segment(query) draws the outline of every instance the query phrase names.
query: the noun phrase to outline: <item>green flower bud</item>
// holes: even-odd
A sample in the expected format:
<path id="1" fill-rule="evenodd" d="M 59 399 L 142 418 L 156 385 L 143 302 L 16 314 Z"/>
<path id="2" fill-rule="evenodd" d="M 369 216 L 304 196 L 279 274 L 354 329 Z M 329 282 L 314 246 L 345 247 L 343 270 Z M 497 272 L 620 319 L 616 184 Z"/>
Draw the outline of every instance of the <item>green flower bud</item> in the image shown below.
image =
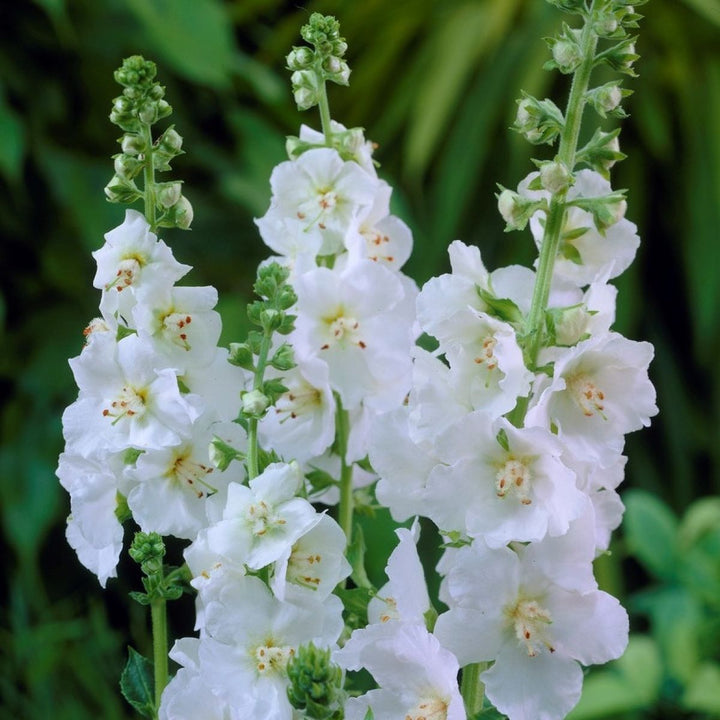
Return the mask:
<path id="1" fill-rule="evenodd" d="M 520 133 L 530 142 L 534 144 L 552 144 L 563 129 L 564 123 L 564 118 L 558 107 L 549 99 L 540 101 L 531 96 L 527 95 L 518 101 L 518 107 L 514 129 Z"/>
<path id="2" fill-rule="evenodd" d="M 228 361 L 232 364 L 251 371 L 255 371 L 254 358 L 252 350 L 247 343 L 231 343 L 229 347 L 229 356 Z"/>
<path id="3" fill-rule="evenodd" d="M 115 71 L 114 75 L 115 81 L 126 87 L 149 88 L 152 84 L 157 71 L 155 63 L 151 61 L 146 61 L 141 55 L 134 55 L 124 60 L 122 67 Z"/>
<path id="4" fill-rule="evenodd" d="M 269 398 L 259 390 L 254 390 L 243 393 L 241 397 L 242 411 L 246 416 L 255 417 L 261 417 L 270 404 Z"/>
<path id="5" fill-rule="evenodd" d="M 501 215 L 506 222 L 505 232 L 513 230 L 523 230 L 526 226 L 532 215 L 538 210 L 547 210 L 547 202 L 545 199 L 535 200 L 522 196 L 515 192 L 500 186 L 501 193 L 497 195 L 498 205 L 498 209 Z"/>
<path id="6" fill-rule="evenodd" d="M 619 23 L 616 17 L 613 13 L 608 12 L 601 15 L 594 22 L 593 28 L 599 37 L 607 38 L 613 35 L 617 30 L 619 26 Z"/>
<path id="7" fill-rule="evenodd" d="M 542 187 L 550 193 L 555 194 L 567 190 L 572 183 L 572 175 L 565 164 L 555 161 L 553 162 L 545 162 L 540 165 L 540 179 Z"/>
<path id="8" fill-rule="evenodd" d="M 125 179 L 121 176 L 116 174 L 104 189 L 107 200 L 111 202 L 132 203 L 141 198 L 142 194 L 133 181 Z"/>
<path id="9" fill-rule="evenodd" d="M 287 68 L 294 71 L 309 69 L 314 62 L 315 56 L 313 52 L 310 48 L 303 46 L 299 47 L 293 47 L 292 51 L 286 57 Z"/>
<path id="10" fill-rule="evenodd" d="M 181 197 L 182 186 L 182 182 L 169 182 L 156 185 L 157 191 L 157 199 L 159 204 L 165 208 L 169 208 L 178 203 Z"/>
<path id="11" fill-rule="evenodd" d="M 270 361 L 270 365 L 276 369 L 284 372 L 289 370 L 296 366 L 294 358 L 294 352 L 292 346 L 286 343 L 283 343 L 274 354 Z"/>
<path id="12" fill-rule="evenodd" d="M 137 158 L 123 153 L 114 156 L 114 168 L 116 175 L 120 177 L 124 180 L 131 180 L 142 170 L 144 163 Z"/>
<path id="13" fill-rule="evenodd" d="M 129 552 L 132 559 L 142 566 L 162 564 L 162 559 L 165 554 L 165 547 L 162 537 L 157 533 L 153 532 L 149 533 L 137 532 L 130 547 Z M 146 567 L 143 567 L 144 572 Z"/>
<path id="14" fill-rule="evenodd" d="M 146 124 L 153 124 L 158 118 L 157 105 L 149 101 L 145 101 L 138 109 L 138 116 L 141 121 Z"/>
<path id="15" fill-rule="evenodd" d="M 312 642 L 298 648 L 288 663 L 287 670 L 289 680 L 288 699 L 293 707 L 303 712 L 304 716 L 316 720 L 330 720 L 344 700 L 342 685 L 343 680 L 341 668 L 330 660 L 330 649 L 325 650 L 317 648 Z"/>
<path id="16" fill-rule="evenodd" d="M 172 206 L 171 211 L 172 211 L 176 227 L 186 230 L 189 229 L 193 219 L 194 214 L 192 206 L 188 199 L 183 195 L 181 195 L 178 201 Z"/>
<path id="17" fill-rule="evenodd" d="M 183 143 L 183 139 L 172 125 L 164 132 L 158 140 L 158 149 L 168 154 L 176 155 L 180 153 Z"/>
<path id="18" fill-rule="evenodd" d="M 271 308 L 265 308 L 260 314 L 260 321 L 263 328 L 267 330 L 277 330 L 282 325 L 284 313 L 282 311 Z"/>
<path id="19" fill-rule="evenodd" d="M 553 59 L 561 73 L 568 74 L 572 74 L 579 66 L 582 60 L 582 55 L 579 47 L 576 42 L 566 39 L 557 40 L 553 45 L 552 50 Z"/>
<path id="20" fill-rule="evenodd" d="M 128 155 L 139 155 L 146 152 L 146 141 L 140 136 L 133 133 L 126 133 L 121 140 L 121 148 L 123 152 Z"/>

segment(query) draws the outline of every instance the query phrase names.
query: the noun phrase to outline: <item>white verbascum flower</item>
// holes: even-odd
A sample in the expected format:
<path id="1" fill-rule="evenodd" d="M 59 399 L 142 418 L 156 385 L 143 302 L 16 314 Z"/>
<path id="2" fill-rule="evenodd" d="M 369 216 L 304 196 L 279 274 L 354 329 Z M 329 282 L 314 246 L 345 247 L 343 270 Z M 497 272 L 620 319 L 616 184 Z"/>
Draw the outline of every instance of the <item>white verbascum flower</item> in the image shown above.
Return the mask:
<path id="1" fill-rule="evenodd" d="M 305 232 L 319 235 L 323 241 L 318 254 L 324 255 L 342 252 L 345 248 L 345 239 L 349 228 L 372 206 L 379 181 L 352 161 L 343 161 L 336 150 L 327 148 L 319 148 L 306 151 L 296 160 L 284 162 L 274 168 L 270 180 L 273 194 L 270 208 L 265 217 L 272 216 L 297 218 L 305 224 Z"/>
<path id="2" fill-rule="evenodd" d="M 244 481 L 244 472 L 240 463 L 232 463 L 223 473 L 213 466 L 209 457 L 209 448 L 212 438 L 219 435 L 226 442 L 239 449 L 245 445 L 244 431 L 239 425 L 232 423 L 222 424 L 198 421 L 193 425 L 191 434 L 175 446 L 147 451 L 139 456 L 134 466 L 128 469 L 126 475 L 133 484 L 127 495 L 127 502 L 143 532 L 152 532 L 193 540 L 202 528 L 208 526 L 207 500 L 214 496 L 214 502 L 224 505 L 228 485 L 232 482 L 238 483 Z"/>
<path id="3" fill-rule="evenodd" d="M 342 626 L 340 602 L 313 603 L 307 606 L 278 601 L 260 579 L 246 575 L 226 585 L 206 607 L 206 633 L 200 640 L 198 651 L 199 671 L 204 681 L 214 694 L 236 708 L 242 708 L 245 717 L 291 720 L 293 712 L 287 697 L 288 679 L 286 669 L 288 661 L 294 656 L 298 646 L 312 641 L 319 647 L 334 646 Z M 329 596 L 328 601 L 339 599 Z M 333 616 L 340 618 L 339 624 Z"/>
<path id="4" fill-rule="evenodd" d="M 560 461 L 564 446 L 548 431 L 538 427 L 516 428 L 504 418 L 494 422 L 492 417 L 482 413 L 472 413 L 448 430 L 438 442 L 447 464 L 438 464 L 430 474 L 426 489 L 427 513 L 441 529 L 481 538 L 491 547 L 499 548 L 513 541 L 534 542 L 543 539 L 546 535 L 557 536 L 567 533 L 570 522 L 579 516 L 585 507 L 586 497 L 575 486 L 575 474 Z"/>
<path id="5" fill-rule="evenodd" d="M 443 598 L 451 608 L 438 618 L 435 632 L 442 643 L 456 654 L 461 666 L 476 662 L 495 661 L 481 676 L 488 697 L 498 710 L 513 720 L 561 720 L 579 700 L 583 676 L 581 665 L 603 663 L 621 656 L 627 643 L 628 621 L 626 612 L 612 596 L 588 586 L 594 542 L 593 527 L 581 527 L 565 536 L 522 547 L 515 552 L 507 548 L 489 549 L 478 541 L 453 553 L 450 570 L 444 581 Z M 581 543 L 583 558 L 573 543 L 583 533 L 590 541 Z"/>
<path id="6" fill-rule="evenodd" d="M 605 468 L 614 462 L 623 447 L 625 434 L 649 425 L 649 419 L 657 413 L 655 390 L 648 377 L 648 367 L 654 352 L 652 345 L 646 342 L 631 341 L 616 333 L 609 333 L 590 338 L 567 350 L 552 349 L 541 355 L 540 362 L 554 361 L 554 373 L 552 379 L 546 378 L 537 386 L 532 406 L 526 417 L 526 425 L 555 426 L 560 438 L 574 456 L 596 460 Z"/>
<path id="7" fill-rule="evenodd" d="M 380 687 L 346 703 L 345 716 L 347 720 L 363 720 L 368 708 L 372 709 L 375 719 L 391 720 L 465 720 L 466 715 L 457 684 L 458 662 L 450 651 L 441 646 L 436 637 L 428 632 L 423 625 L 399 622 L 355 631 L 343 649 L 334 654 L 334 659 L 347 670 L 358 670 L 363 667 L 371 673 Z M 362 636 L 370 632 L 374 640 L 370 643 Z M 361 646 L 359 652 L 353 647 L 356 642 Z"/>
<path id="8" fill-rule="evenodd" d="M 97 263 L 97 270 L 93 283 L 94 287 L 104 290 L 100 307 L 105 317 L 113 316 L 117 311 L 122 315 L 130 311 L 135 301 L 134 292 L 148 285 L 169 288 L 192 268 L 176 262 L 169 247 L 152 232 L 146 218 L 138 211 L 127 209 L 123 223 L 105 235 L 106 244 L 92 254 Z"/>
<path id="9" fill-rule="evenodd" d="M 278 599 L 299 602 L 310 600 L 320 602 L 324 600 L 342 580 L 350 574 L 351 566 L 345 558 L 346 538 L 344 532 L 337 522 L 327 515 L 322 514 L 317 523 L 298 539 L 275 563 L 273 576 L 270 583 L 274 593 Z"/>
<path id="10" fill-rule="evenodd" d="M 123 469 L 122 453 L 114 454 L 103 452 L 86 457 L 73 453 L 71 449 L 60 455 L 57 475 L 62 485 L 70 493 L 71 509 L 66 531 L 68 543 L 76 552 L 81 563 L 98 576 L 101 586 L 105 587 L 107 580 L 118 575 L 116 570 L 123 543 L 123 529 L 117 517 L 119 478 Z"/>
<path id="11" fill-rule="evenodd" d="M 158 368 L 156 355 L 150 341 L 132 333 L 116 343 L 113 338 L 99 338 L 84 349 L 80 356 L 69 361 L 80 391 L 78 400 L 66 409 L 63 419 L 66 442 L 79 452 L 85 454 L 101 447 L 114 452 L 131 446 L 140 449 L 161 448 L 179 444 L 193 422 L 201 413 L 203 402 L 197 395 L 180 394 L 176 372 L 171 368 Z"/>
<path id="12" fill-rule="evenodd" d="M 302 463 L 311 458 L 323 454 L 335 439 L 335 404 L 328 378 L 328 365 L 315 357 L 300 358 L 296 367 L 282 374 L 282 383 L 288 389 L 279 398 L 260 421 L 258 427 L 261 444 L 265 447 L 272 447 L 281 457 Z"/>
<path id="13" fill-rule="evenodd" d="M 296 279 L 295 289 L 298 295 L 296 329 L 291 337 L 299 360 L 308 357 L 320 358 L 328 364 L 331 387 L 338 392 L 346 409 L 353 409 L 363 401 L 378 410 L 386 410 L 400 405 L 409 387 L 410 362 L 409 351 L 413 339 L 412 319 L 399 312 L 405 299 L 405 288 L 395 273 L 366 259 L 346 268 L 341 272 L 319 267 Z"/>
<path id="14" fill-rule="evenodd" d="M 275 463 L 270 465 L 246 486 L 234 483 L 228 487 L 228 496 L 222 519 L 208 529 L 208 545 L 212 551 L 237 563 L 243 563 L 253 569 L 260 569 L 277 560 L 287 552 L 300 537 L 319 521 L 320 516 L 306 500 L 295 496 L 301 486 L 302 478 L 297 463 Z"/>
<path id="15" fill-rule="evenodd" d="M 603 233 L 599 232 L 590 212 L 576 207 L 569 207 L 562 230 L 563 238 L 554 267 L 554 274 L 570 279 L 581 287 L 602 279 L 613 279 L 626 270 L 634 259 L 640 241 L 635 224 L 621 217 Z M 613 192 L 610 183 L 597 172 L 585 169 L 575 173 L 575 182 L 567 194 L 567 202 L 579 198 L 603 197 Z M 530 227 L 539 248 L 542 242 L 545 216 L 544 211 L 537 211 L 530 220 Z M 538 173 L 532 173 L 518 186 L 518 192 L 529 197 L 550 197 L 546 191 L 527 191 L 527 186 Z M 571 233 L 587 228 L 579 237 L 573 238 Z"/>
<path id="16" fill-rule="evenodd" d="M 213 359 L 221 329 L 221 317 L 213 309 L 217 302 L 217 290 L 212 287 L 175 287 L 168 289 L 153 286 L 135 294 L 138 300 L 132 311 L 134 323 L 140 336 L 152 338 L 156 350 L 168 367 L 185 368 L 190 366 L 201 367 L 208 365 Z"/>

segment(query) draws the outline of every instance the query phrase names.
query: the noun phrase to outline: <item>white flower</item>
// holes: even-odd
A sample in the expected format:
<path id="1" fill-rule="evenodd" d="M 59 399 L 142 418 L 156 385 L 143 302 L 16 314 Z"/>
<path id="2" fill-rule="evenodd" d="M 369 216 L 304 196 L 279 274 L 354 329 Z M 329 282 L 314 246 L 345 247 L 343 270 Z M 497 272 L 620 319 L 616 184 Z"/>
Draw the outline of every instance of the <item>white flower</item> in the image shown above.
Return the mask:
<path id="1" fill-rule="evenodd" d="M 347 267 L 341 272 L 319 267 L 298 278 L 295 287 L 298 296 L 296 328 L 293 340 L 299 358 L 318 357 L 328 363 L 330 384 L 340 395 L 345 409 L 352 409 L 363 401 L 380 411 L 400 405 L 409 387 L 410 361 L 409 353 L 412 339 L 412 319 L 398 312 L 405 298 L 405 288 L 395 273 L 366 259 Z"/>
<path id="2" fill-rule="evenodd" d="M 120 456 L 107 453 L 98 454 L 86 458 L 71 452 L 66 452 L 60 455 L 57 475 L 64 488 L 70 493 L 71 509 L 66 532 L 68 543 L 77 553 L 81 563 L 98 576 L 101 586 L 105 587 L 108 578 L 117 576 L 116 570 L 123 543 L 123 529 L 116 515 L 119 477 L 122 471 L 122 460 Z"/>
<path id="3" fill-rule="evenodd" d="M 207 499 L 215 496 L 215 502 L 224 504 L 228 484 L 233 481 L 241 483 L 245 476 L 240 463 L 233 463 L 222 473 L 212 465 L 209 458 L 209 446 L 213 436 L 219 435 L 226 442 L 239 449 L 245 442 L 244 433 L 238 424 L 228 423 L 223 426 L 206 422 L 196 422 L 189 437 L 183 438 L 180 444 L 167 448 L 145 451 L 137 460 L 134 468 L 128 469 L 127 476 L 134 484 L 126 497 L 135 520 L 144 532 L 152 532 L 193 540 L 202 528 L 209 524 L 206 509 Z"/>
<path id="4" fill-rule="evenodd" d="M 634 259 L 640 241 L 635 224 L 623 218 L 609 227 L 603 235 L 597 230 L 591 213 L 576 207 L 569 207 L 562 231 L 564 236 L 583 227 L 588 230 L 575 239 L 563 239 L 554 267 L 554 274 L 570 279 L 580 287 L 602 280 L 614 279 L 627 269 Z M 612 189 L 609 182 L 596 172 L 587 169 L 578 171 L 575 175 L 575 182 L 566 195 L 568 201 L 578 198 L 602 197 L 611 193 Z M 541 246 L 544 230 L 545 212 L 540 210 L 531 217 L 530 226 L 537 245 Z M 538 173 L 533 173 L 520 183 L 517 191 L 531 197 L 550 197 L 545 191 L 527 191 L 527 185 Z"/>
<path id="5" fill-rule="evenodd" d="M 217 302 L 217 291 L 212 287 L 175 287 L 168 289 L 153 286 L 137 294 L 138 302 L 133 309 L 133 317 L 139 336 L 152 338 L 156 349 L 169 367 L 185 368 L 191 365 L 198 367 L 206 366 L 213 360 L 221 329 L 221 320 L 219 314 L 213 310 Z"/>
<path id="6" fill-rule="evenodd" d="M 200 672 L 206 684 L 213 693 L 244 712 L 244 717 L 291 720 L 293 713 L 287 697 L 287 664 L 299 645 L 313 641 L 319 647 L 333 646 L 343 624 L 330 619 L 330 615 L 340 615 L 342 605 L 338 602 L 314 603 L 308 607 L 278 601 L 259 578 L 246 576 L 226 585 L 206 608 L 206 635 L 200 641 L 198 655 Z"/>
<path id="7" fill-rule="evenodd" d="M 421 625 L 425 625 L 425 614 L 431 607 L 423 568 L 416 547 L 419 535 L 419 524 L 416 520 L 411 529 L 400 528 L 395 531 L 399 541 L 389 558 L 385 569 L 389 581 L 382 586 L 368 604 L 368 619 L 371 624 L 382 623 L 395 620 Z"/>
<path id="8" fill-rule="evenodd" d="M 279 397 L 275 404 L 259 422 L 259 435 L 263 447 L 271 447 L 283 458 L 296 460 L 301 463 L 324 452 L 335 439 L 335 403 L 328 380 L 328 365 L 315 357 L 299 358 L 298 366 L 282 374 L 282 383 L 288 390 Z"/>
<path id="9" fill-rule="evenodd" d="M 440 645 L 437 638 L 426 630 L 423 625 L 399 622 L 373 626 L 355 631 L 342 650 L 335 653 L 334 657 L 345 669 L 356 670 L 364 667 L 371 673 L 380 687 L 359 698 L 349 700 L 346 706 L 346 720 L 363 720 L 368 707 L 372 708 L 375 718 L 390 720 L 465 720 L 466 716 L 457 683 L 458 663 L 452 653 Z M 361 647 L 358 653 L 354 647 L 356 643 Z M 372 636 L 370 643 L 366 635 Z"/>
<path id="10" fill-rule="evenodd" d="M 322 244 L 322 237 L 317 233 L 307 232 L 305 222 L 297 218 L 283 216 L 276 212 L 268 212 L 263 218 L 254 220 L 266 245 L 279 254 L 264 262 L 274 261 L 290 269 L 289 284 L 293 283 L 295 278 L 316 267 L 316 259 Z"/>
<path id="11" fill-rule="evenodd" d="M 437 465 L 430 475 L 426 492 L 427 508 L 425 512 L 445 531 L 454 531 L 483 539 L 491 548 L 501 547 L 512 541 L 527 542 L 539 541 L 547 534 L 558 536 L 567 532 L 569 525 L 585 508 L 586 497 L 575 487 L 575 474 L 560 461 L 564 446 L 549 432 L 541 428 L 516 428 L 503 418 L 496 422 L 485 413 L 472 413 L 447 431 L 437 442 L 448 465 Z M 499 432 L 504 435 L 503 443 L 498 440 Z"/>
<path id="12" fill-rule="evenodd" d="M 319 602 L 323 601 L 341 581 L 351 573 L 351 567 L 345 558 L 346 538 L 342 529 L 329 515 L 321 514 L 317 523 L 304 534 L 276 561 L 271 586 L 278 599 L 293 601 L 313 600 Z"/>
<path id="13" fill-rule="evenodd" d="M 296 160 L 284 162 L 274 168 L 271 177 L 271 184 L 273 195 L 269 215 L 296 218 L 305 223 L 305 232 L 317 234 L 323 239 L 319 253 L 324 255 L 342 252 L 345 248 L 345 237 L 350 226 L 358 221 L 358 216 L 372 206 L 379 181 L 364 170 L 355 162 L 344 162 L 335 149 L 320 148 L 307 151 Z"/>
<path id="14" fill-rule="evenodd" d="M 580 696 L 583 676 L 581 665 L 604 663 L 621 655 L 627 643 L 628 616 L 614 597 L 578 582 L 577 573 L 587 575 L 592 557 L 579 558 L 577 549 L 572 546 L 574 534 L 518 548 L 517 554 L 508 548 L 488 550 L 480 541 L 453 554 L 453 565 L 444 583 L 444 598 L 451 609 L 438 618 L 435 631 L 441 642 L 456 654 L 461 666 L 475 662 L 494 661 L 492 667 L 481 675 L 488 699 L 512 720 L 561 720 L 577 702 Z M 584 554 L 592 553 L 592 541 L 583 544 Z M 591 528 L 580 528 L 577 532 L 592 536 Z"/>
<path id="15" fill-rule="evenodd" d="M 199 397 L 180 393 L 175 371 L 171 368 L 157 368 L 157 357 L 150 342 L 132 333 L 115 344 L 111 337 L 105 342 L 95 341 L 86 347 L 80 356 L 69 361 L 80 390 L 78 400 L 66 409 L 63 418 L 66 442 L 74 449 L 84 454 L 100 447 L 115 451 L 131 447 L 142 449 L 159 448 L 176 445 L 186 436 L 193 421 L 201 414 L 202 402 Z"/>
<path id="16" fill-rule="evenodd" d="M 574 456 L 595 460 L 605 467 L 612 463 L 623 448 L 625 434 L 649 425 L 651 416 L 657 413 L 654 388 L 648 377 L 648 367 L 653 355 L 653 347 L 649 343 L 631 341 L 616 333 L 609 333 L 586 340 L 567 350 L 549 350 L 541 359 L 541 363 L 554 359 L 554 376 L 539 385 L 531 408 L 526 417 L 526 425 L 556 426 L 559 437 Z"/>
<path id="17" fill-rule="evenodd" d="M 305 532 L 318 522 L 320 517 L 306 500 L 295 497 L 302 480 L 297 463 L 275 463 L 268 466 L 263 473 L 250 481 L 249 487 L 235 483 L 230 485 L 222 520 L 208 529 L 208 545 L 212 550 L 236 563 L 244 563 L 252 569 L 259 569 L 281 558 Z"/>
<path id="18" fill-rule="evenodd" d="M 124 315 L 129 311 L 134 303 L 134 293 L 137 289 L 150 285 L 168 288 L 190 270 L 190 266 L 180 264 L 175 260 L 169 247 L 152 233 L 145 217 L 138 211 L 127 209 L 123 224 L 106 234 L 104 246 L 92 254 L 98 265 L 93 283 L 95 287 L 103 290 L 101 309 L 105 317 L 113 316 L 118 311 Z"/>

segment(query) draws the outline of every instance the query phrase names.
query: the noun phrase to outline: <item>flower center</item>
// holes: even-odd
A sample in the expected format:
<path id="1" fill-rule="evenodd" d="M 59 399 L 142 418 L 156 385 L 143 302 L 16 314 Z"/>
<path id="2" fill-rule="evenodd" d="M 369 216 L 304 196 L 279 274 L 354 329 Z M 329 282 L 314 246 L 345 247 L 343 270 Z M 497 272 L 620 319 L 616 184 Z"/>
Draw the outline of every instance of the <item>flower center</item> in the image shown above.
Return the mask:
<path id="1" fill-rule="evenodd" d="M 526 649 L 529 657 L 534 657 L 546 650 L 551 653 L 555 652 L 549 636 L 549 627 L 552 623 L 552 618 L 548 610 L 544 608 L 535 600 L 519 600 L 515 605 L 506 610 L 506 614 L 513 627 L 516 637 Z"/>
<path id="2" fill-rule="evenodd" d="M 162 333 L 168 340 L 186 350 L 190 350 L 191 347 L 188 341 L 188 327 L 192 321 L 192 316 L 186 313 L 171 312 L 161 317 L 161 321 Z"/>
<path id="3" fill-rule="evenodd" d="M 139 390 L 130 386 L 124 386 L 114 400 L 111 402 L 109 407 L 103 409 L 102 414 L 106 417 L 110 417 L 114 418 L 112 422 L 113 425 L 123 418 L 141 417 L 144 413 L 146 409 L 147 392 L 144 388 Z"/>
<path id="4" fill-rule="evenodd" d="M 290 646 L 274 646 L 271 640 L 264 645 L 259 646 L 255 649 L 254 656 L 257 662 L 256 667 L 261 674 L 265 674 L 271 672 L 284 672 L 288 662 L 295 655 L 295 649 Z"/>
<path id="5" fill-rule="evenodd" d="M 198 499 L 217 493 L 217 489 L 213 487 L 206 481 L 206 477 L 215 470 L 214 468 L 195 461 L 188 453 L 176 455 L 174 463 L 168 473 L 168 477 L 173 479 L 178 483 L 186 486 L 194 492 Z"/>
<path id="6" fill-rule="evenodd" d="M 262 536 L 268 532 L 275 525 L 283 525 L 287 522 L 281 518 L 276 517 L 273 511 L 264 501 L 260 501 L 249 506 L 247 512 L 247 518 L 252 527 L 252 533 L 256 536 Z"/>
<path id="7" fill-rule="evenodd" d="M 405 720 L 447 720 L 447 711 L 448 707 L 446 702 L 435 696 L 430 698 L 423 698 L 412 708 L 406 713 Z"/>
<path id="8" fill-rule="evenodd" d="M 597 387 L 589 376 L 583 373 L 581 373 L 566 379 L 567 387 L 573 400 L 577 405 L 586 417 L 591 417 L 596 413 L 600 415 L 603 419 L 607 419 L 604 410 L 605 395 L 603 391 Z"/>
<path id="9" fill-rule="evenodd" d="M 338 201 L 336 193 L 331 190 L 326 191 L 321 191 L 318 200 L 318 204 L 322 212 L 330 211 L 336 206 Z"/>
<path id="10" fill-rule="evenodd" d="M 484 367 L 487 371 L 491 371 L 497 368 L 498 362 L 494 354 L 494 349 L 497 343 L 496 338 L 492 336 L 487 336 L 482 341 L 479 352 L 474 359 L 475 363 Z"/>
<path id="11" fill-rule="evenodd" d="M 277 401 L 275 405 L 275 410 L 277 414 L 284 415 L 281 421 L 282 423 L 289 418 L 294 419 L 301 415 L 314 412 L 318 409 L 322 407 L 322 394 L 319 389 L 305 382 L 301 382 L 298 386 L 283 394 Z"/>
<path id="12" fill-rule="evenodd" d="M 135 256 L 131 256 L 123 259 L 119 262 L 115 278 L 112 282 L 106 284 L 105 289 L 107 291 L 114 287 L 119 292 L 133 285 L 136 276 L 144 263 L 140 257 Z"/>
<path id="13" fill-rule="evenodd" d="M 533 502 L 530 496 L 532 476 L 525 462 L 510 457 L 499 470 L 496 476 L 496 493 L 498 497 L 503 498 L 509 494 L 515 496 L 524 505 L 529 505 Z"/>
<path id="14" fill-rule="evenodd" d="M 311 589 L 316 590 L 321 581 L 318 571 L 322 560 L 322 555 L 316 552 L 312 552 L 302 551 L 297 544 L 293 548 L 288 563 L 286 578 L 288 581 Z"/>
<path id="15" fill-rule="evenodd" d="M 384 261 L 388 263 L 393 263 L 394 257 L 388 253 L 391 249 L 390 244 L 390 238 L 374 229 L 360 231 L 365 239 L 368 257 L 372 261 Z"/>
<path id="16" fill-rule="evenodd" d="M 340 343 L 346 340 L 355 344 L 362 349 L 366 349 L 366 343 L 362 340 L 358 338 L 360 323 L 353 316 L 344 316 L 344 310 L 340 309 L 335 315 L 324 318 L 327 328 L 328 341 L 323 344 L 320 349 L 325 350 L 330 348 L 332 344 Z"/>

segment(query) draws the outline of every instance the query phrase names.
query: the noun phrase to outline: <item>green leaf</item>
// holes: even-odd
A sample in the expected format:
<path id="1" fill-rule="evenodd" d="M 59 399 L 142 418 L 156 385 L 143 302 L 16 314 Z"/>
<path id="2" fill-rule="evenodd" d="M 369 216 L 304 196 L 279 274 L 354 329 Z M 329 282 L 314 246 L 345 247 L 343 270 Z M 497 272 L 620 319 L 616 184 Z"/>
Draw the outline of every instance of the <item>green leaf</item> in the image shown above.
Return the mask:
<path id="1" fill-rule="evenodd" d="M 640 490 L 630 490 L 622 496 L 626 506 L 624 525 L 628 550 L 634 555 L 651 574 L 662 579 L 673 579 L 677 570 L 676 553 L 677 521 L 671 510 L 661 500 L 647 492 Z"/>
<path id="2" fill-rule="evenodd" d="M 221 89 L 229 86 L 231 74 L 237 62 L 231 23 L 224 5 L 216 0 L 128 0 L 128 7 L 142 24 L 145 31 L 166 62 L 190 80 Z"/>
<path id="3" fill-rule="evenodd" d="M 498 298 L 491 293 L 476 285 L 477 292 L 481 299 L 488 307 L 491 314 L 503 321 L 510 323 L 518 323 L 522 321 L 523 317 L 522 313 L 516 303 L 507 298 Z"/>
<path id="4" fill-rule="evenodd" d="M 364 562 L 366 548 L 362 526 L 356 523 L 353 529 L 353 538 L 351 543 L 347 549 L 347 558 L 352 568 L 351 578 L 356 585 L 362 588 L 371 589 L 374 588 L 366 573 Z"/>
<path id="5" fill-rule="evenodd" d="M 720 717 L 720 664 L 709 662 L 701 665 L 696 669 L 686 688 L 681 704 L 687 709 Z"/>
<path id="6" fill-rule="evenodd" d="M 137 652 L 132 647 L 128 646 L 128 661 L 121 675 L 120 682 L 121 692 L 130 705 L 142 716 L 152 718 L 155 713 L 153 667 L 152 662 Z"/>
<path id="7" fill-rule="evenodd" d="M 653 640 L 647 637 L 636 635 L 631 638 L 627 649 L 624 655 L 605 669 L 592 671 L 585 681 L 582 695 L 578 704 L 568 716 L 568 720 L 590 720 L 646 708 L 654 703 L 657 699 L 662 678 L 662 665 L 659 651 Z"/>

